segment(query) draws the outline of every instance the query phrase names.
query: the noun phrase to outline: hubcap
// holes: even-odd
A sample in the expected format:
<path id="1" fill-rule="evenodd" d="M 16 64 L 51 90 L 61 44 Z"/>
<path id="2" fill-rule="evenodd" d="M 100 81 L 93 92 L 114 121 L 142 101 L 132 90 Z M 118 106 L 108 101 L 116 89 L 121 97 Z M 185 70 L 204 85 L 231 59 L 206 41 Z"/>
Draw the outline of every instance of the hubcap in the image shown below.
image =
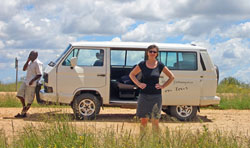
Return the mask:
<path id="1" fill-rule="evenodd" d="M 192 106 L 177 106 L 176 109 L 177 114 L 182 117 L 186 117 L 190 116 L 193 110 Z"/>
<path id="2" fill-rule="evenodd" d="M 85 99 L 80 102 L 78 108 L 79 106 L 79 110 L 81 114 L 85 116 L 89 116 L 92 115 L 95 111 L 95 104 L 92 100 L 88 99 Z"/>

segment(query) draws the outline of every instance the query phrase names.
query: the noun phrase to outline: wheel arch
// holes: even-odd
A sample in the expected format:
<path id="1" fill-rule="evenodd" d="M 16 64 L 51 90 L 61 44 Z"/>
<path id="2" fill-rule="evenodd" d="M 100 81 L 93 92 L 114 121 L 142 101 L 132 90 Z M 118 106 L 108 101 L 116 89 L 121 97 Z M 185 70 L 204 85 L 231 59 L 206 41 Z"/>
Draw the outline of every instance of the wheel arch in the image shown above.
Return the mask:
<path id="1" fill-rule="evenodd" d="M 74 96 L 70 104 L 72 106 L 73 103 L 76 98 L 80 95 L 86 93 L 92 94 L 97 97 L 98 101 L 99 99 L 102 107 L 103 105 L 103 99 L 101 95 L 97 90 L 93 89 L 79 89 L 81 90 L 77 90 L 74 92 Z"/>

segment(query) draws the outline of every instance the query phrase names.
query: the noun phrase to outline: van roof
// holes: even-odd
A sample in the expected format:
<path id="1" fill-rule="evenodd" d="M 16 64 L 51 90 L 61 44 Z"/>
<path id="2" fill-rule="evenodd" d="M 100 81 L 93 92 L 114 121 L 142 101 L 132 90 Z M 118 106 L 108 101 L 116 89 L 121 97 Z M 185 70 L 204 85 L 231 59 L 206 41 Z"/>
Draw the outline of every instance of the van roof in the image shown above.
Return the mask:
<path id="1" fill-rule="evenodd" d="M 164 43 L 146 42 L 118 42 L 105 41 L 101 42 L 72 42 L 71 45 L 74 46 L 94 47 L 102 47 L 119 48 L 133 48 L 144 49 L 148 47 L 148 46 L 153 44 L 157 45 L 160 49 L 179 49 L 196 50 L 206 50 L 206 48 L 194 45 L 186 44 L 172 44 Z"/>

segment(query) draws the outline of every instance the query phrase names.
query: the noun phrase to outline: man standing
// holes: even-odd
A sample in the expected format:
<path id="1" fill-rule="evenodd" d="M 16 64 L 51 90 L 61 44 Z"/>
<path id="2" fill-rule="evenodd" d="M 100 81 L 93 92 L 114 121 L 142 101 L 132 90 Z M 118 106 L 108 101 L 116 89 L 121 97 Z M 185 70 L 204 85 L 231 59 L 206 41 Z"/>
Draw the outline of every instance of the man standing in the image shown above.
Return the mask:
<path id="1" fill-rule="evenodd" d="M 22 118 L 26 117 L 26 114 L 30 107 L 33 102 L 35 94 L 35 90 L 37 83 L 42 75 L 42 68 L 43 64 L 37 59 L 38 55 L 39 54 L 35 51 L 31 51 L 27 60 L 23 67 L 23 71 L 27 71 L 25 80 L 22 84 L 17 94 L 17 98 L 19 98 L 23 106 L 21 113 L 19 113 L 14 117 L 18 118 Z M 28 104 L 26 105 L 25 106 L 25 101 Z"/>

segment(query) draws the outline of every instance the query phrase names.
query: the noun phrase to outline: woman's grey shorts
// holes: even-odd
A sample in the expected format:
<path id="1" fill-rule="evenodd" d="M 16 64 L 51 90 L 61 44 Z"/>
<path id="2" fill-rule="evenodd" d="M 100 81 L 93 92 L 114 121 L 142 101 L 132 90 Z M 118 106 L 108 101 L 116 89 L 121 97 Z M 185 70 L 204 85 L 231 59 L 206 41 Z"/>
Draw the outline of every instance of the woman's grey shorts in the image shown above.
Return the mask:
<path id="1" fill-rule="evenodd" d="M 137 106 L 137 110 L 136 115 L 140 118 L 151 118 L 160 119 L 161 115 L 162 103 L 162 95 L 160 94 L 140 94 L 138 99 Z"/>

